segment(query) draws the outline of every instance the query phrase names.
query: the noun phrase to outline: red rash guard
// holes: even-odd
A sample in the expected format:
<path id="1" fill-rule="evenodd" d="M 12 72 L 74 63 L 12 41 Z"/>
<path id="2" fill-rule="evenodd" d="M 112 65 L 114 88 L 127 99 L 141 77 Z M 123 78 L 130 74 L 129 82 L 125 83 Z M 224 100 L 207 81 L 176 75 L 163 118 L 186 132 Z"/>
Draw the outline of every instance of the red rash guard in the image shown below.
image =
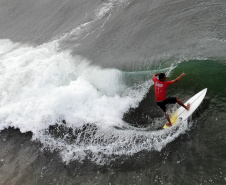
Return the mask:
<path id="1" fill-rule="evenodd" d="M 172 81 L 167 81 L 163 82 L 161 81 L 156 77 L 153 78 L 155 90 L 156 101 L 159 102 L 160 102 L 166 99 L 166 95 L 167 87 L 173 83 Z"/>

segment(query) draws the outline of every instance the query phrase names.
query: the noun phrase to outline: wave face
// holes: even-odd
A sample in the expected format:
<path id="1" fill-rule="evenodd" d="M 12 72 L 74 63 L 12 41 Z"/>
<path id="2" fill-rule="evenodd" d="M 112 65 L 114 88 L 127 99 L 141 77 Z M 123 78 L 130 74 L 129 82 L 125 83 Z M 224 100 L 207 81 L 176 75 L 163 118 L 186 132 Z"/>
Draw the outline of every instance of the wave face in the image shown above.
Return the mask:
<path id="1" fill-rule="evenodd" d="M 167 0 L 163 1 L 147 0 L 141 2 L 130 0 L 120 0 L 64 1 L 52 0 L 31 1 L 25 0 L 16 2 L 12 0 L 0 1 L 0 128 L 3 139 L 6 132 L 13 135 L 17 142 L 18 134 L 30 133 L 32 139 L 31 146 L 39 143 L 38 149 L 42 151 L 51 151 L 52 155 L 60 155 L 60 160 L 69 165 L 74 162 L 83 163 L 88 161 L 96 165 L 107 166 L 114 165 L 119 161 L 123 164 L 133 157 L 143 155 L 145 160 L 149 158 L 145 155 L 154 156 L 156 151 L 163 156 L 169 145 L 178 140 L 185 135 L 196 133 L 200 141 L 196 141 L 198 146 L 205 148 L 204 139 L 211 131 L 205 126 L 210 123 L 224 127 L 226 95 L 225 80 L 226 34 L 225 13 L 226 5 L 225 1 L 212 2 L 200 1 L 175 1 Z M 204 88 L 208 88 L 207 96 L 200 108 L 190 119 L 182 124 L 166 130 L 161 129 L 166 121 L 162 113 L 155 104 L 152 75 L 158 72 L 165 72 L 170 79 L 174 79 L 184 71 L 187 75 L 180 82 L 169 88 L 168 94 L 172 96 L 178 96 L 184 101 Z M 188 152 L 184 158 L 195 161 Z M 2 163 L 7 158 L 6 153 L 2 152 Z M 168 107 L 171 114 L 178 106 Z M 162 177 L 158 182 L 168 182 L 169 179 Z M 209 181 L 204 178 L 202 182 L 194 179 L 194 184 Z M 218 144 L 209 142 L 213 148 L 217 148 Z M 219 137 L 226 137 L 221 135 L 223 129 L 219 129 Z M 149 165 L 156 167 L 155 162 L 151 161 Z M 196 147 L 195 151 L 202 153 Z M 37 182 L 43 183 L 43 178 Z M 191 144 L 184 141 L 186 146 Z M 6 176 L 2 183 L 7 181 Z M 216 163 L 224 159 L 220 158 Z M 190 182 L 188 176 L 186 180 Z M 18 183 L 22 181 L 13 181 Z"/>

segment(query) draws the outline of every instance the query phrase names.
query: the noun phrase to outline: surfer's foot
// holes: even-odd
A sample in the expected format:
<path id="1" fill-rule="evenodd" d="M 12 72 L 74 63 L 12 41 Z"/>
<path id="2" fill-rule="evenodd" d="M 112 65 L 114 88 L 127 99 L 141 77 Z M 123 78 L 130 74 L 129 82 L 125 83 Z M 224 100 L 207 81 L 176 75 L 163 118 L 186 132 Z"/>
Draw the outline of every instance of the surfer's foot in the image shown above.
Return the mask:
<path id="1" fill-rule="evenodd" d="M 171 127 L 173 125 L 170 123 L 166 123 L 166 126 Z"/>
<path id="2" fill-rule="evenodd" d="M 189 110 L 191 105 L 190 104 L 189 102 L 186 107 L 186 110 L 190 111 Z"/>

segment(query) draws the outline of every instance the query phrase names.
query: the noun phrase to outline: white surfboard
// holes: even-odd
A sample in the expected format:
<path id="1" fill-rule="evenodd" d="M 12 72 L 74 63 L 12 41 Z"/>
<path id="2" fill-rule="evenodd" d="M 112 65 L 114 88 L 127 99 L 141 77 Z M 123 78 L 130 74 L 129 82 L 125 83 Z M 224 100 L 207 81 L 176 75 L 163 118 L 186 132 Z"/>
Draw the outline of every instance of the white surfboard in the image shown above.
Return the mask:
<path id="1" fill-rule="evenodd" d="M 173 125 L 177 123 L 179 122 L 177 121 L 183 121 L 185 120 L 196 110 L 203 100 L 206 94 L 207 90 L 207 88 L 204 89 L 189 99 L 185 104 L 186 106 L 189 102 L 191 105 L 189 111 L 188 111 L 183 107 L 181 107 L 174 112 L 171 118 L 170 118 Z M 166 126 L 166 123 L 163 128 L 165 129 L 170 127 L 168 126 Z"/>

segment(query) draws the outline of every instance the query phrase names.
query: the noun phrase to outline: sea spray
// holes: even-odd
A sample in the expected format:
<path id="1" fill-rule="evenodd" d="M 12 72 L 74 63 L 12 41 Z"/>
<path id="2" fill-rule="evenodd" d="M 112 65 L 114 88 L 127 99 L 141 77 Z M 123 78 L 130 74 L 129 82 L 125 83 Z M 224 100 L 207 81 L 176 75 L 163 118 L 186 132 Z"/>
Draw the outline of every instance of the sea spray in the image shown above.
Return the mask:
<path id="1" fill-rule="evenodd" d="M 130 156 L 143 150 L 161 150 L 167 143 L 175 138 L 181 132 L 174 134 L 168 138 L 164 131 L 154 131 L 140 130 L 131 126 L 123 121 L 123 115 L 131 108 L 135 108 L 143 98 L 153 83 L 150 77 L 156 71 L 150 71 L 145 74 L 141 72 L 140 76 L 144 75 L 147 77 L 137 78 L 137 73 L 133 79 L 130 72 L 125 72 L 115 69 L 102 68 L 98 66 L 91 65 L 90 62 L 81 56 L 72 56 L 69 51 L 59 51 L 55 41 L 35 47 L 27 47 L 21 46 L 2 55 L 0 62 L 1 67 L 0 70 L 1 77 L 0 84 L 1 91 L 0 110 L 1 130 L 10 127 L 18 128 L 22 132 L 32 132 L 34 140 L 42 143 L 43 148 L 52 150 L 56 150 L 60 153 L 62 160 L 67 163 L 73 160 L 77 160 L 81 162 L 87 158 L 99 164 L 103 164 L 112 160 L 110 156 Z M 170 72 L 174 67 L 162 70 Z"/>

